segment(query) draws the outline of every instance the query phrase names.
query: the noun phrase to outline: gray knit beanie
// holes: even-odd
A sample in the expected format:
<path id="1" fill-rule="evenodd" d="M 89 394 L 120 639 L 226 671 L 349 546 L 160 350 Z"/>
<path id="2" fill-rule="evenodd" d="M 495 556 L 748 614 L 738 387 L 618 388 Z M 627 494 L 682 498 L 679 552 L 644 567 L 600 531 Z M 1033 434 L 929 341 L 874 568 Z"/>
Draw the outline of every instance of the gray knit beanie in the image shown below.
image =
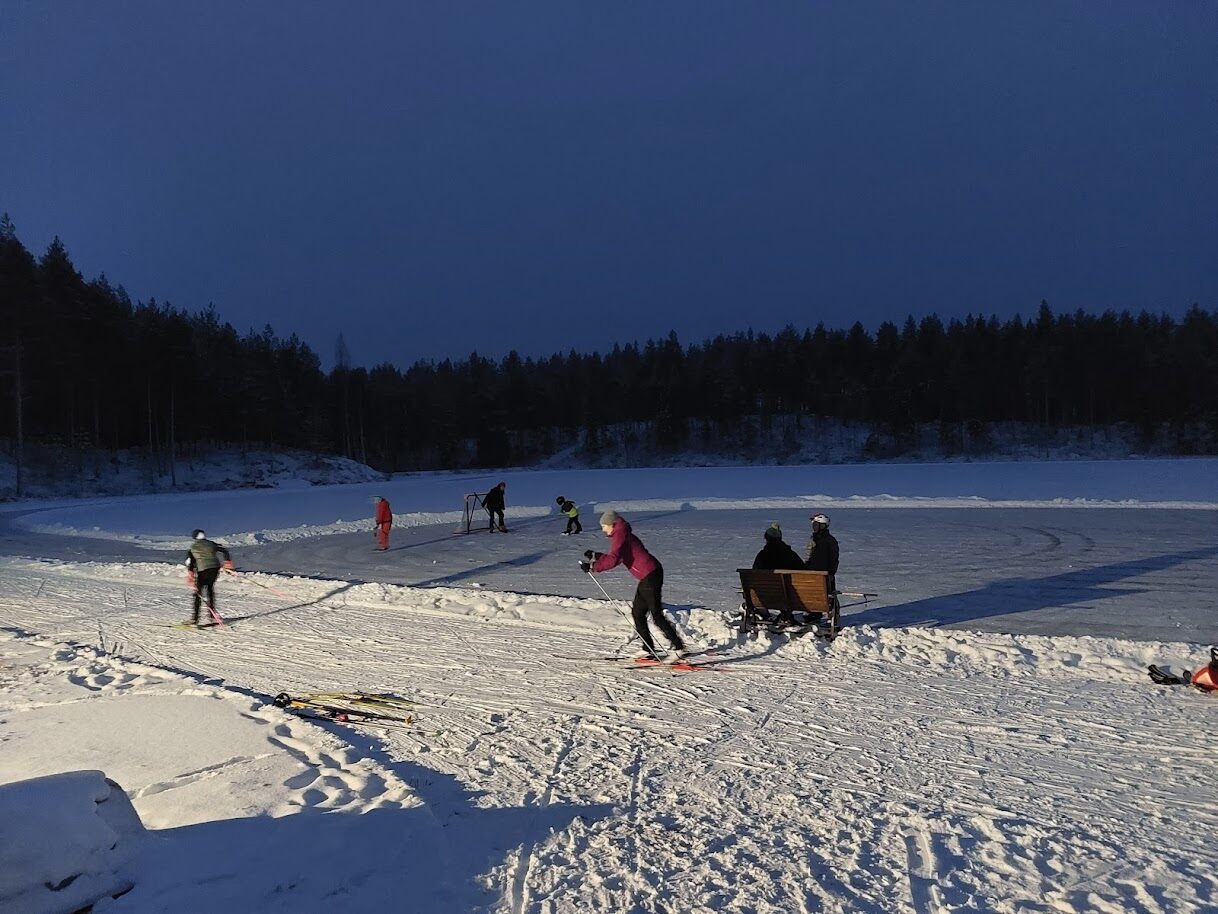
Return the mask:
<path id="1" fill-rule="evenodd" d="M 614 510 L 610 510 L 603 513 L 600 518 L 600 526 L 613 526 L 619 518 L 619 515 Z"/>

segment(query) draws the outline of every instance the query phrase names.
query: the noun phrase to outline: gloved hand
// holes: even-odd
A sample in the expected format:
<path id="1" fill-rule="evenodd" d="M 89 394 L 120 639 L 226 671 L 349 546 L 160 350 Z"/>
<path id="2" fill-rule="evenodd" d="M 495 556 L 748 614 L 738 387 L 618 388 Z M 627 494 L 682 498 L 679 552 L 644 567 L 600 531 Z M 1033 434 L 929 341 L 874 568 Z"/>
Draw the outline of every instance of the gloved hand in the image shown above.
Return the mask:
<path id="1" fill-rule="evenodd" d="M 233 563 L 231 560 L 225 560 L 223 563 L 223 569 L 225 573 L 230 575 L 235 574 Z"/>
<path id="2" fill-rule="evenodd" d="M 582 572 L 587 573 L 591 573 L 591 563 L 588 561 L 581 561 L 579 564 Z"/>

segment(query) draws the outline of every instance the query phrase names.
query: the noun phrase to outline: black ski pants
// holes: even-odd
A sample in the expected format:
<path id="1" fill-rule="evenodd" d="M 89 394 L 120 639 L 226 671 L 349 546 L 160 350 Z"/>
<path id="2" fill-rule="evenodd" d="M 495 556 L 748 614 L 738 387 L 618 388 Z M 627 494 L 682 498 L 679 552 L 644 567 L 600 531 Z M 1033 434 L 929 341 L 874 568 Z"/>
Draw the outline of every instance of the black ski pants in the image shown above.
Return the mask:
<path id="1" fill-rule="evenodd" d="M 217 567 L 203 570 L 197 573 L 196 586 L 193 599 L 192 621 L 198 625 L 202 599 L 204 590 L 206 590 L 206 598 L 207 604 L 211 609 L 215 610 L 215 593 L 214 586 L 221 569 Z"/>
<path id="2" fill-rule="evenodd" d="M 684 650 L 684 644 L 672 623 L 663 613 L 662 605 L 663 569 L 662 565 L 638 583 L 632 607 L 633 624 L 648 651 L 654 655 L 656 651 L 655 646 L 648 624 L 649 616 L 674 649 L 678 651 Z"/>
<path id="3" fill-rule="evenodd" d="M 568 517 L 566 528 L 566 533 L 581 533 L 583 528 L 578 516 Z"/>
<path id="4" fill-rule="evenodd" d="M 487 511 L 490 518 L 489 529 L 493 530 L 496 525 L 495 519 L 498 515 L 498 526 L 502 528 L 505 524 L 504 510 L 501 508 L 495 508 L 487 507 Z"/>

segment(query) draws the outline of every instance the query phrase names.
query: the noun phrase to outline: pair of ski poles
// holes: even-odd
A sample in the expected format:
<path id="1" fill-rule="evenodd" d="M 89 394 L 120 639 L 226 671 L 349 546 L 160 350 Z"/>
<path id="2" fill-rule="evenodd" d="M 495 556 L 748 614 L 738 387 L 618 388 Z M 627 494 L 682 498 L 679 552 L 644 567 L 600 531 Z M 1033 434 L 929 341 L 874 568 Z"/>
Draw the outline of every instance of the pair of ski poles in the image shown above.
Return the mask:
<path id="1" fill-rule="evenodd" d="M 605 598 L 623 618 L 628 618 L 634 633 L 614 652 L 619 653 L 637 637 L 642 641 L 644 647 L 655 660 L 662 662 L 670 653 L 665 649 L 662 657 L 654 647 L 648 647 L 647 643 L 635 622 L 632 614 L 628 617 L 626 613 L 621 607 L 626 601 L 616 600 L 610 596 L 593 573 L 589 569 L 586 573 L 601 592 Z"/>

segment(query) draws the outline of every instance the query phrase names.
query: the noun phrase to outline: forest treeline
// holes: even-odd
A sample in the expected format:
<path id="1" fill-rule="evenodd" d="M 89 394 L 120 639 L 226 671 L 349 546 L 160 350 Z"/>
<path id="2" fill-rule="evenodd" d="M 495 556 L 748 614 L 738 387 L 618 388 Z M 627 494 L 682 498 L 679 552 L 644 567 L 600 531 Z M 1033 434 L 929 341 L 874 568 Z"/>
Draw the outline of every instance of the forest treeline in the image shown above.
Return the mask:
<path id="1" fill-rule="evenodd" d="M 0 439 L 116 449 L 144 448 L 166 460 L 200 444 L 270 444 L 348 455 L 382 470 L 503 465 L 533 461 L 579 440 L 595 451 L 599 429 L 640 422 L 657 450 L 681 450 L 692 427 L 730 429 L 746 417 L 815 416 L 870 423 L 895 442 L 927 423 L 969 427 L 983 435 L 986 425 L 997 421 L 1096 427 L 1129 422 L 1150 440 L 1175 427 L 1180 451 L 1213 451 L 1218 424 L 1218 314 L 1194 306 L 1181 318 L 1152 313 L 1054 313 L 1044 302 L 1034 319 L 981 317 L 945 320 L 933 315 L 877 327 L 785 329 L 774 335 L 749 331 L 686 346 L 675 337 L 616 346 L 607 353 L 489 359 L 474 353 L 462 360 L 421 361 L 411 366 L 350 367 L 340 340 L 334 369 L 324 372 L 317 354 L 295 336 L 279 337 L 270 328 L 240 333 L 212 308 L 195 314 L 154 299 L 137 303 L 103 276 L 85 281 L 58 238 L 37 259 L 23 246 L 7 216 L 0 222 Z"/>

